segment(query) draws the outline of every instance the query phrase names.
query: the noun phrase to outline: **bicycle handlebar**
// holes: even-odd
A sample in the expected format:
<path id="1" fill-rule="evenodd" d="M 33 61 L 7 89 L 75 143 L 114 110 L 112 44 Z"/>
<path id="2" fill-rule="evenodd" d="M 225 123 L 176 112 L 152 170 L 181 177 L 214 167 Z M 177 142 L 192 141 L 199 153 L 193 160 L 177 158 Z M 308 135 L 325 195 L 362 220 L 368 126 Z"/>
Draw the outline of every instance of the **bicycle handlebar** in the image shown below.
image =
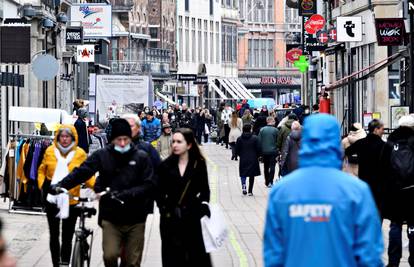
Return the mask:
<path id="1" fill-rule="evenodd" d="M 96 200 L 98 200 L 105 195 L 109 195 L 111 199 L 118 201 L 119 203 L 123 205 L 124 203 L 125 202 L 115 196 L 111 191 L 109 187 L 106 188 L 105 191 L 98 193 L 92 198 L 84 198 L 71 195 L 67 189 L 61 187 L 57 187 L 56 190 L 57 194 L 62 193 L 67 194 L 74 200 L 81 202 L 92 202 Z"/>

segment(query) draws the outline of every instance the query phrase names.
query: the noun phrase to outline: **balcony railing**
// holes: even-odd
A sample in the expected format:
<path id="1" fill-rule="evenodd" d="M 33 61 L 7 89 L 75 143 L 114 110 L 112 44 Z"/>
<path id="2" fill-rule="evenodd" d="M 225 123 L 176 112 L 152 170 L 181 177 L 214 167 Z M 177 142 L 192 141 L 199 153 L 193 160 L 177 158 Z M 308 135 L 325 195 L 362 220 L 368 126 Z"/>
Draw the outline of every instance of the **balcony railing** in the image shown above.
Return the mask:
<path id="1" fill-rule="evenodd" d="M 132 0 L 113 0 L 109 1 L 111 2 L 113 12 L 126 12 L 132 10 L 134 3 L 134 1 Z"/>
<path id="2" fill-rule="evenodd" d="M 110 60 L 109 63 L 111 70 L 111 74 L 148 74 L 165 76 L 169 75 L 169 71 L 170 65 L 169 63 L 161 62 L 139 61 L 117 60 Z"/>

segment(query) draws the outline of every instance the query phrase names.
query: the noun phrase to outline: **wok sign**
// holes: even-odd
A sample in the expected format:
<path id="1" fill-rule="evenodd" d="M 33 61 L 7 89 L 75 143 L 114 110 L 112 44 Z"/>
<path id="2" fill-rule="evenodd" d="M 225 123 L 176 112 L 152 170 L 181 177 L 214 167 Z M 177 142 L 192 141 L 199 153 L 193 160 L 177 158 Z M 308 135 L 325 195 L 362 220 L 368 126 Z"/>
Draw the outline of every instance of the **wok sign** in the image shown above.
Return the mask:
<path id="1" fill-rule="evenodd" d="M 405 26 L 403 18 L 389 18 L 385 19 L 376 19 L 375 24 L 376 22 L 376 28 L 378 44 L 380 46 L 398 46 L 403 44 L 405 35 Z"/>

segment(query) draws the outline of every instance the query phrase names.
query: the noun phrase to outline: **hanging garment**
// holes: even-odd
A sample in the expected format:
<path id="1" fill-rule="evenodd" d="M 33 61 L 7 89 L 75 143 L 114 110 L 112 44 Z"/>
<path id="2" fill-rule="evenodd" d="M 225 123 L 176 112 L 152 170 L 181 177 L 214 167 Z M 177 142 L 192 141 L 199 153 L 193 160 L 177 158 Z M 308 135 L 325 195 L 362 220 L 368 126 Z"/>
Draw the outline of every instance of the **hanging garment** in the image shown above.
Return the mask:
<path id="1" fill-rule="evenodd" d="M 51 183 L 53 185 L 58 183 L 69 174 L 69 170 L 68 165 L 72 160 L 75 154 L 75 151 L 70 151 L 66 158 L 63 157 L 60 152 L 56 147 L 54 153 L 57 160 L 57 164 Z M 64 193 L 54 196 L 48 193 L 47 200 L 49 203 L 56 204 L 60 210 L 56 217 L 59 217 L 60 219 L 64 219 L 68 218 L 69 214 L 69 195 Z"/>
<path id="2" fill-rule="evenodd" d="M 42 147 L 42 144 L 38 142 L 33 146 L 35 146 L 34 150 L 33 159 L 31 164 L 30 173 L 30 179 L 35 180 L 37 179 L 38 163 L 39 160 Z"/>

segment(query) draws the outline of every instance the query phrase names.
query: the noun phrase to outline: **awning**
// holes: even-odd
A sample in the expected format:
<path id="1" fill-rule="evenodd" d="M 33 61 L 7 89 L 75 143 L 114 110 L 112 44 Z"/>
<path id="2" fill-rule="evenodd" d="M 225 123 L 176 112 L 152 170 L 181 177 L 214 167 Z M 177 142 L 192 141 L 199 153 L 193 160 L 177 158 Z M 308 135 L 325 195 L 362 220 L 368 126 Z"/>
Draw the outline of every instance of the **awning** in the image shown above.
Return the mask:
<path id="1" fill-rule="evenodd" d="M 248 97 L 245 99 L 255 99 L 256 97 L 243 85 L 239 79 L 234 79 L 234 81 L 238 86 L 241 90 L 243 90 Z"/>
<path id="2" fill-rule="evenodd" d="M 216 86 L 217 85 L 213 83 L 215 82 L 210 82 L 209 85 L 223 100 L 227 100 L 228 99 L 224 93 Z"/>
<path id="3" fill-rule="evenodd" d="M 168 103 L 174 105 L 176 105 L 176 103 L 172 100 L 168 98 L 168 97 L 157 91 L 154 93 L 163 100 Z"/>
<path id="4" fill-rule="evenodd" d="M 137 33 L 133 33 L 131 32 L 130 34 L 131 38 L 136 39 L 150 40 L 151 38 L 151 36 L 146 34 Z"/>
<path id="5" fill-rule="evenodd" d="M 218 79 L 219 82 L 221 86 L 223 86 L 226 91 L 230 94 L 232 98 L 237 99 L 241 99 L 244 97 L 237 93 L 238 90 L 234 88 L 231 84 L 229 85 L 227 81 L 227 79 Z"/>
<path id="6" fill-rule="evenodd" d="M 332 90 L 341 87 L 345 86 L 352 82 L 356 82 L 367 79 L 370 75 L 371 76 L 380 71 L 399 60 L 403 57 L 405 57 L 407 52 L 404 50 L 376 63 L 365 68 L 341 79 L 331 84 L 326 86 L 324 89 L 328 91 L 328 90 Z M 359 75 L 363 75 L 359 77 L 356 76 Z"/>

